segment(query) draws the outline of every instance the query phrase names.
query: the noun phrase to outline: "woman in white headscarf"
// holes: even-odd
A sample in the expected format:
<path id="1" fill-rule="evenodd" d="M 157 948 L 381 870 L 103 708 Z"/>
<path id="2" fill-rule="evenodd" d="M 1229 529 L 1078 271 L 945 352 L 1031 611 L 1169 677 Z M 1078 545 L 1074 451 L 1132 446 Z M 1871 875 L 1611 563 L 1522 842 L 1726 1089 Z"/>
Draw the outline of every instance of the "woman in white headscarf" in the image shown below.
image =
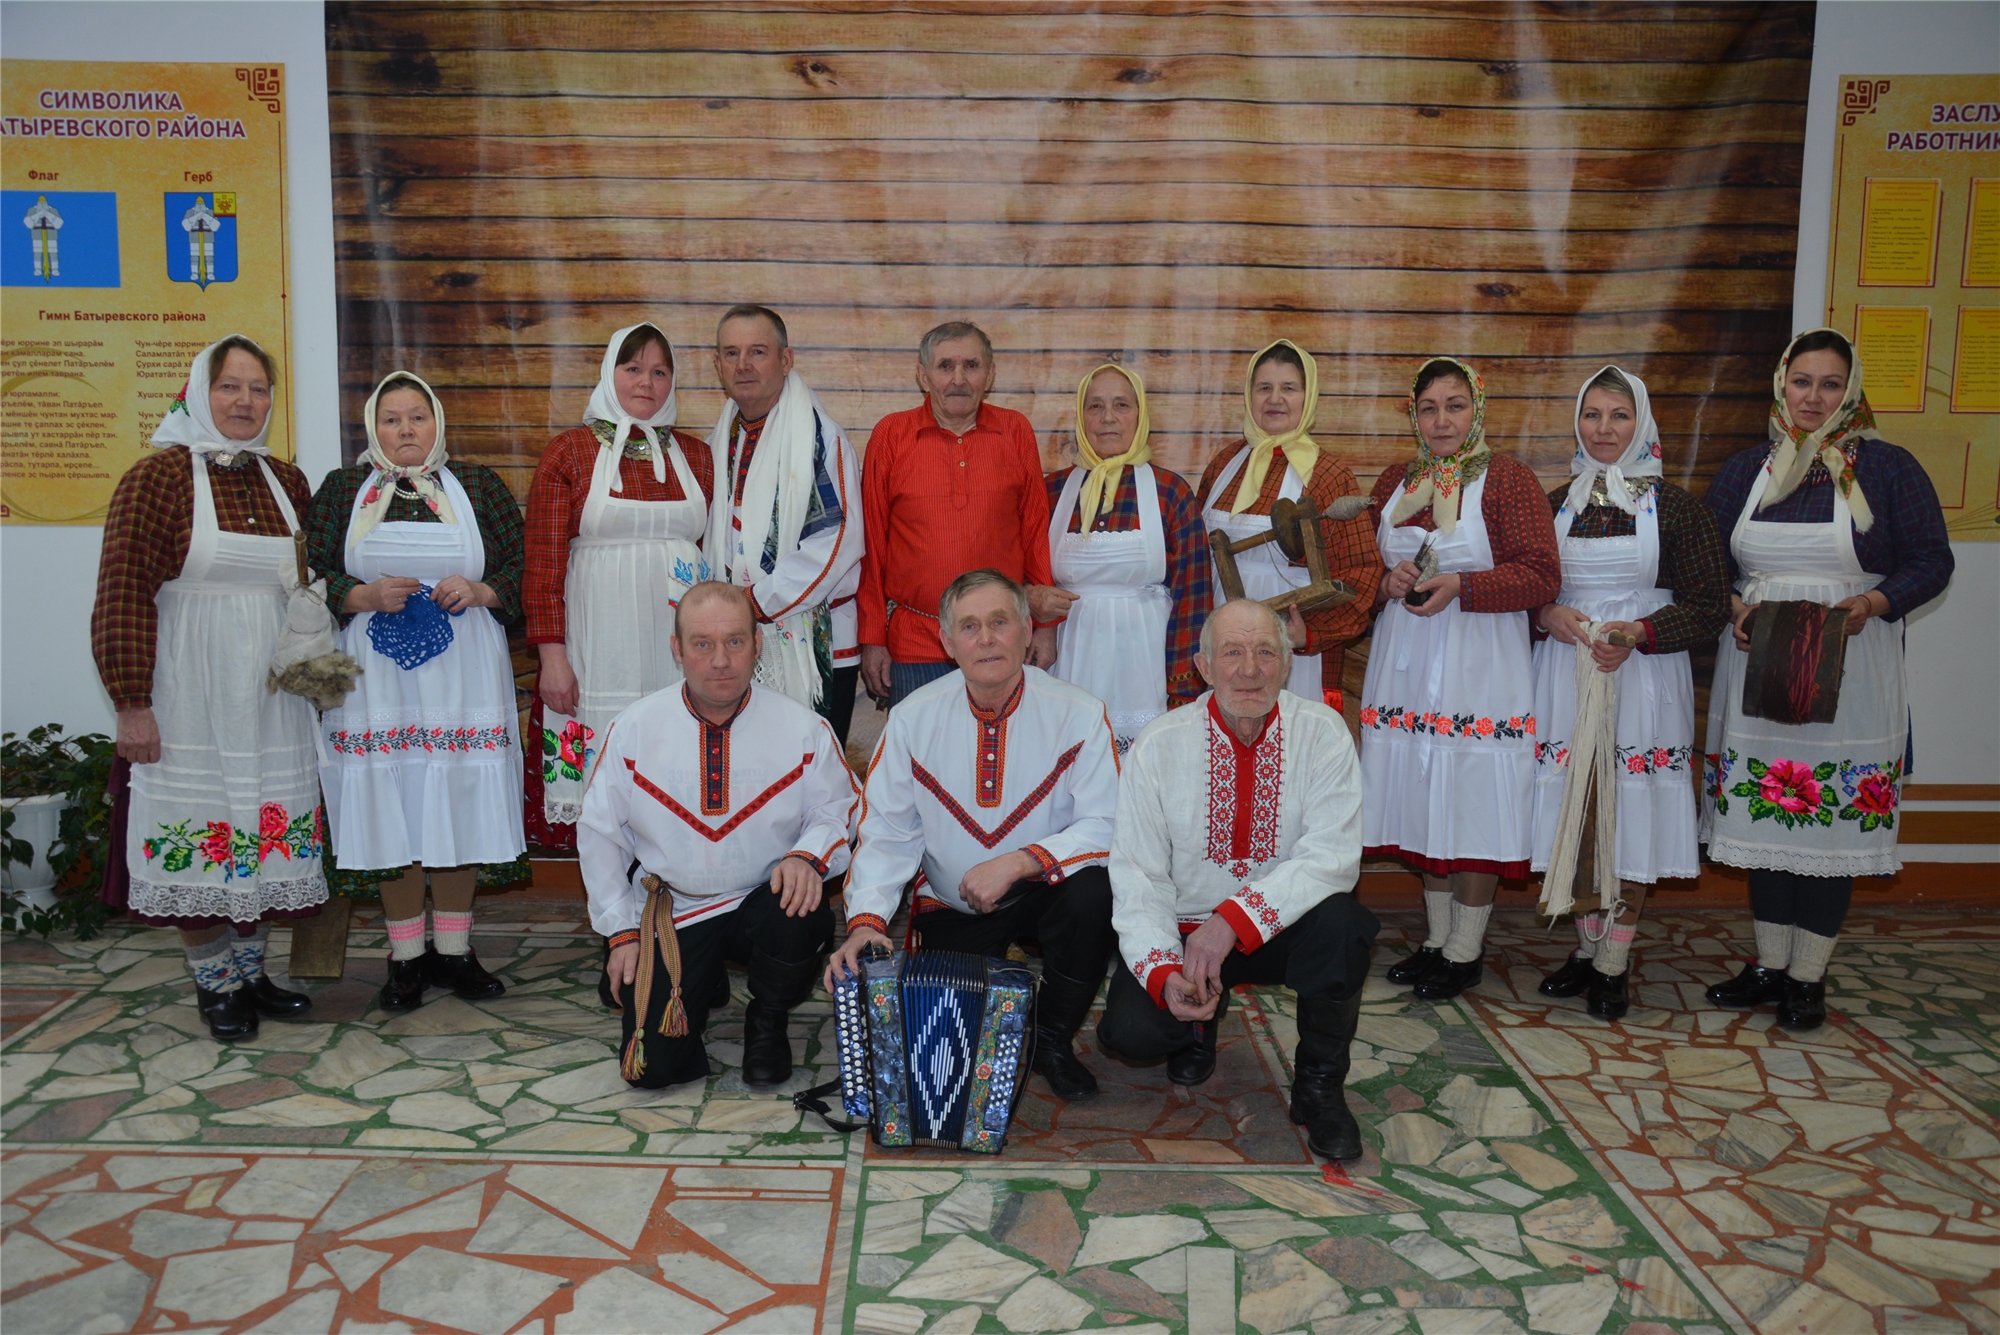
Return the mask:
<path id="1" fill-rule="evenodd" d="M 712 454 L 702 438 L 676 430 L 675 360 L 667 337 L 657 325 L 643 322 L 612 334 L 581 425 L 554 437 L 543 454 L 528 497 L 523 597 L 527 640 L 539 653 L 540 669 L 530 735 L 538 744 L 528 759 L 526 827 L 532 843 L 573 848 L 585 777 L 609 721 L 634 701 L 682 679 L 670 646 L 679 596 L 709 574 L 701 546 L 713 492 Z"/>
<path id="2" fill-rule="evenodd" d="M 271 357 L 249 338 L 231 334 L 195 357 L 186 384 L 151 439 L 157 450 L 134 465 L 117 485 L 106 516 L 92 631 L 94 657 L 117 714 L 113 836 L 103 898 L 144 922 L 180 928 L 202 1016 L 218 1041 L 254 1035 L 260 1015 L 290 1019 L 310 1009 L 306 996 L 277 989 L 263 969 L 270 918 L 309 916 L 327 896 L 311 705 L 297 695 L 267 690 L 266 677 L 298 575 L 293 537 L 311 490 L 295 464 L 270 457 L 268 438 L 276 377 Z"/>
<path id="3" fill-rule="evenodd" d="M 1576 917 L 1578 947 L 1570 960 L 1539 986 L 1543 995 L 1563 997 L 1584 993 L 1589 1014 L 1609 1021 L 1629 1010 L 1629 953 L 1649 885 L 1661 879 L 1699 875 L 1694 792 L 1694 698 L 1689 649 L 1710 643 L 1728 616 L 1728 582 L 1720 535 L 1706 507 L 1664 478 L 1660 438 L 1643 380 L 1609 365 L 1590 379 L 1578 394 L 1571 482 L 1549 493 L 1564 580 L 1558 598 L 1538 609 L 1534 670 L 1537 733 L 1533 871 L 1547 871 L 1557 831 L 1577 721 L 1576 646 L 1586 643 L 1597 671 L 1616 675 L 1615 848 L 1622 909 Z M 1637 641 L 1634 647 L 1611 644 L 1614 631 Z"/>
<path id="4" fill-rule="evenodd" d="M 328 579 L 328 601 L 346 617 L 340 647 L 360 663 L 363 675 L 343 706 L 323 714 L 324 786 L 333 850 L 342 872 L 380 881 L 391 954 L 380 1003 L 388 1011 L 410 1010 L 421 1003 L 426 986 L 449 988 L 465 1000 L 499 996 L 505 987 L 480 966 L 469 940 L 475 882 L 482 867 L 513 863 L 524 854 L 522 764 L 513 677 L 503 624 L 519 615 L 523 554 L 521 512 L 504 482 L 488 467 L 448 460 L 443 410 L 431 388 L 415 375 L 396 371 L 380 383 L 364 409 L 369 448 L 358 465 L 330 472 L 312 502 L 313 565 Z M 427 873 L 433 902 L 431 947 L 426 950 L 424 904 Z"/>

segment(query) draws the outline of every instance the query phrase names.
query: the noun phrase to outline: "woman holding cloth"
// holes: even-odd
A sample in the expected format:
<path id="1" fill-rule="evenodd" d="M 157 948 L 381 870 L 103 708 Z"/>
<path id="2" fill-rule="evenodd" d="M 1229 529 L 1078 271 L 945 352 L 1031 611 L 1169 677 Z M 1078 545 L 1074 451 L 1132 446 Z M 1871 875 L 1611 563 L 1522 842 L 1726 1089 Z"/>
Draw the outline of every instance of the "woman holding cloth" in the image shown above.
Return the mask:
<path id="1" fill-rule="evenodd" d="M 666 336 L 656 324 L 644 323 L 617 330 L 611 337 L 582 424 L 551 440 L 537 469 L 528 500 L 523 598 L 528 643 L 536 647 L 541 662 L 532 730 L 539 745 L 528 759 L 526 829 L 538 845 L 573 847 L 586 774 L 609 722 L 629 704 L 682 678 L 670 647 L 677 601 L 690 585 L 708 577 L 700 546 L 713 493 L 712 458 L 705 440 L 672 429 L 676 418 L 675 362 Z"/>
<path id="2" fill-rule="evenodd" d="M 270 458 L 268 439 L 275 375 L 271 357 L 249 338 L 233 334 L 204 349 L 193 360 L 186 385 L 150 439 L 158 449 L 124 474 L 108 506 L 92 625 L 92 651 L 117 718 L 110 853 L 103 898 L 144 923 L 179 927 L 202 1018 L 218 1042 L 254 1036 L 260 1016 L 292 1019 L 310 1010 L 308 997 L 276 988 L 264 970 L 270 918 L 314 915 L 327 896 L 312 706 L 300 696 L 268 689 L 265 681 L 298 576 L 294 540 L 311 489 L 295 464 Z"/>
<path id="3" fill-rule="evenodd" d="M 395 372 L 380 382 L 364 409 L 369 448 L 358 465 L 330 472 L 313 501 L 314 565 L 328 577 L 328 598 L 347 618 L 340 645 L 364 671 L 344 705 L 322 715 L 326 760 L 322 776 L 335 856 L 343 872 L 395 872 L 381 887 L 391 961 L 379 1002 L 386 1011 L 406 1011 L 421 1004 L 426 986 L 447 987 L 466 1000 L 499 996 L 505 986 L 481 967 L 469 942 L 479 865 L 511 863 L 525 851 L 517 710 L 503 621 L 518 615 L 523 561 L 522 524 L 514 497 L 497 474 L 479 464 L 448 463 L 443 410 L 431 388 L 412 373 Z M 424 904 L 427 871 L 433 903 L 431 948 L 426 950 Z"/>
<path id="4" fill-rule="evenodd" d="M 1205 688 L 1192 662 L 1201 625 L 1211 605 L 1210 560 L 1205 529 L 1194 493 L 1176 473 L 1152 466 L 1145 387 L 1138 373 L 1109 362 L 1087 374 L 1078 388 L 1076 441 L 1080 463 L 1046 476 L 1051 508 L 1049 543 L 1056 584 L 1079 595 L 1057 627 L 1037 633 L 1057 638 L 1053 675 L 1081 687 L 1105 702 L 1118 749 L 1123 752 L 1152 717 L 1197 698 Z"/>
<path id="5" fill-rule="evenodd" d="M 1745 1008 L 1776 1002 L 1781 1026 L 1808 1031 L 1825 1022 L 1824 972 L 1858 875 L 1889 875 L 1900 868 L 1894 819 L 1910 750 L 1901 618 L 1945 591 L 1955 564 L 1932 481 L 1910 453 L 1879 438 L 1863 389 L 1862 364 L 1847 338 L 1828 328 L 1795 337 L 1776 368 L 1769 422 L 1772 443 L 1736 454 L 1721 467 L 1705 498 L 1728 542 L 1731 629 L 1720 637 L 1707 731 L 1706 781 L 1701 833 L 1712 860 L 1748 869 L 1757 957 L 1734 979 L 1707 989 L 1712 1004 Z M 1793 725 L 1743 714 L 1750 614 L 1760 602 L 1805 601 L 1843 609 L 1848 640 L 1834 721 Z"/>
<path id="6" fill-rule="evenodd" d="M 1530 864 L 1536 726 L 1528 613 L 1552 600 L 1561 586 L 1561 568 L 1540 482 L 1523 463 L 1492 453 L 1484 437 L 1484 383 L 1466 362 L 1435 356 L 1420 367 L 1406 406 L 1419 451 L 1412 463 L 1386 468 L 1372 493 L 1381 518 L 1377 539 L 1388 570 L 1380 588 L 1385 603 L 1372 641 L 1361 708 L 1364 857 L 1398 857 L 1423 874 L 1429 934 L 1421 949 L 1391 968 L 1387 977 L 1431 1001 L 1455 996 L 1480 979 L 1484 931 L 1500 876 L 1524 876 Z"/>
<path id="7" fill-rule="evenodd" d="M 1311 355 L 1290 340 L 1280 339 L 1258 352 L 1245 379 L 1244 438 L 1213 456 L 1197 488 L 1205 506 L 1202 517 L 1209 532 L 1222 531 L 1234 542 L 1269 531 L 1273 502 L 1309 495 L 1324 517 L 1336 498 L 1361 494 L 1352 473 L 1310 436 L 1318 401 L 1317 366 Z M 1382 566 L 1366 514 L 1341 522 L 1321 518 L 1328 574 L 1356 592 L 1353 602 L 1287 614 L 1294 651 L 1287 689 L 1338 708 L 1346 643 L 1367 633 Z M 1237 557 L 1246 597 L 1263 600 L 1309 584 L 1311 578 L 1302 559 L 1289 562 L 1275 544 L 1266 544 Z"/>
<path id="8" fill-rule="evenodd" d="M 1543 996 L 1585 995 L 1590 1015 L 1617 1020 L 1629 1010 L 1628 954 L 1649 885 L 1662 878 L 1694 878 L 1700 873 L 1693 783 L 1694 696 L 1689 649 L 1707 643 L 1726 621 L 1728 581 L 1720 537 L 1710 513 L 1684 490 L 1664 481 L 1660 438 L 1643 380 L 1607 365 L 1578 391 L 1573 482 L 1548 494 L 1564 580 L 1557 598 L 1536 613 L 1537 628 L 1547 636 L 1534 647 L 1535 716 L 1534 871 L 1547 870 L 1557 832 L 1577 716 L 1575 646 L 1587 642 L 1597 671 L 1617 675 L 1615 855 L 1623 910 L 1577 917 L 1578 949 L 1568 962 L 1539 986 Z M 1611 631 L 1634 638 L 1637 648 L 1609 643 Z M 1585 636 L 1585 622 L 1598 622 L 1595 638 Z"/>

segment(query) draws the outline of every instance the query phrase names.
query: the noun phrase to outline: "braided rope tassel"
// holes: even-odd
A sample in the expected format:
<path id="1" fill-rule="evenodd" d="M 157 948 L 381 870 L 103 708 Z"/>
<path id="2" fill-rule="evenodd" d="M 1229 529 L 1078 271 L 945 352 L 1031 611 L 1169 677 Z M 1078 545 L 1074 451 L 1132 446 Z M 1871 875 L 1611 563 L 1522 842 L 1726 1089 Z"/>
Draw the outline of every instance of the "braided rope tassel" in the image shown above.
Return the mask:
<path id="1" fill-rule="evenodd" d="M 643 1028 L 650 1005 L 656 947 L 664 960 L 671 991 L 658 1031 L 665 1037 L 686 1036 L 688 1024 L 681 986 L 683 971 L 677 934 L 673 925 L 671 887 L 650 872 L 641 878 L 649 898 L 641 923 L 640 957 L 632 995 L 635 1019 L 634 1031 L 621 1057 L 621 1075 L 629 1082 L 636 1082 L 644 1074 Z"/>

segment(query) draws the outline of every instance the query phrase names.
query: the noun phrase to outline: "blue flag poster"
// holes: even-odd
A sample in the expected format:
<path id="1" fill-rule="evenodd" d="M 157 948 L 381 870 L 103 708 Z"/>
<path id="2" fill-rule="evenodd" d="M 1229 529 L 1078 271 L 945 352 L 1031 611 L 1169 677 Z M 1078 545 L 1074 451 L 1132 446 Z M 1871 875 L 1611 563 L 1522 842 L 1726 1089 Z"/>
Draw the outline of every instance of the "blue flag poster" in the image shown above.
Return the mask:
<path id="1" fill-rule="evenodd" d="M 9 287 L 70 288 L 116 288 L 121 286 L 116 193 L 107 192 L 0 190 L 0 264 L 0 284 Z"/>

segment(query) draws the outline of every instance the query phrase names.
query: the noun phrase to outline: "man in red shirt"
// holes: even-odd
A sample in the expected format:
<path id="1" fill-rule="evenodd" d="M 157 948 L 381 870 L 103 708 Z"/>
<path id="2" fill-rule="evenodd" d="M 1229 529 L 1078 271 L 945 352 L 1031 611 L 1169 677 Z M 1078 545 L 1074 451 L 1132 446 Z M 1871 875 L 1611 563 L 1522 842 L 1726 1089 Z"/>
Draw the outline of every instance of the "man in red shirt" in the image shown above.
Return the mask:
<path id="1" fill-rule="evenodd" d="M 863 528 L 869 534 L 857 604 L 863 680 L 870 694 L 894 705 L 911 692 L 955 669 L 941 642 L 937 615 L 941 593 L 960 573 L 990 567 L 1029 587 L 1031 611 L 1038 628 L 1060 621 L 1073 595 L 1053 586 L 1047 535 L 1049 513 L 1036 435 L 1024 414 L 984 403 L 996 376 L 991 343 L 983 331 L 971 323 L 950 322 L 930 330 L 919 345 L 917 378 L 927 402 L 879 420 L 870 438 L 863 465 Z M 1029 665 L 1044 666 L 1033 653 Z"/>

